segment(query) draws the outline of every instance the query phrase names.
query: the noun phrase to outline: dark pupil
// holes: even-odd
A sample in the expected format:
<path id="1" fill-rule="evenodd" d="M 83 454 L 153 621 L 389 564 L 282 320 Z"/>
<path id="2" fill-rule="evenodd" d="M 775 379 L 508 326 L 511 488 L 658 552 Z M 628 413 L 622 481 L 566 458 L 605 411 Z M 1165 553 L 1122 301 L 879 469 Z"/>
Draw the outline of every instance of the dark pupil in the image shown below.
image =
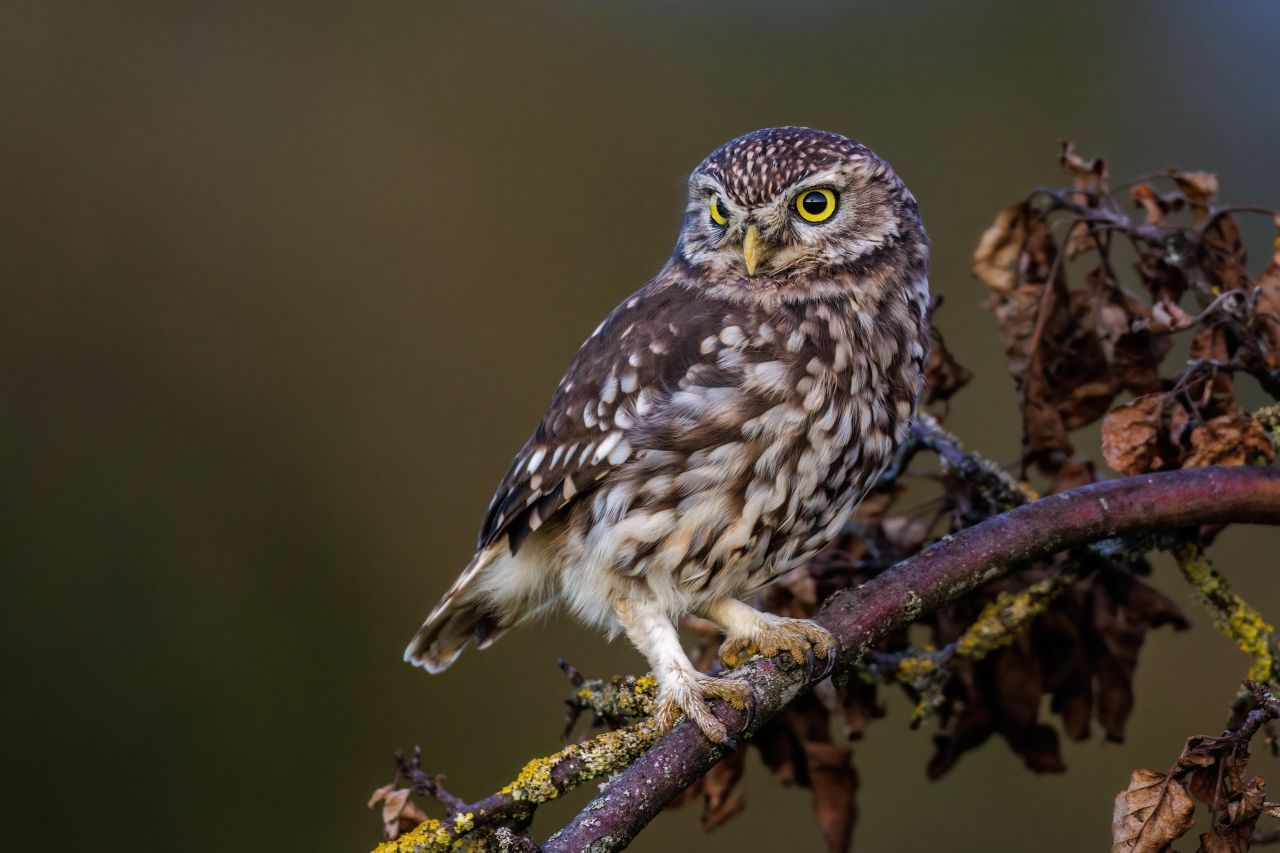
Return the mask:
<path id="1" fill-rule="evenodd" d="M 823 194 L 816 192 L 811 192 L 805 196 L 802 202 L 802 206 L 807 213 L 814 215 L 818 215 L 826 211 L 827 205 L 827 199 Z"/>

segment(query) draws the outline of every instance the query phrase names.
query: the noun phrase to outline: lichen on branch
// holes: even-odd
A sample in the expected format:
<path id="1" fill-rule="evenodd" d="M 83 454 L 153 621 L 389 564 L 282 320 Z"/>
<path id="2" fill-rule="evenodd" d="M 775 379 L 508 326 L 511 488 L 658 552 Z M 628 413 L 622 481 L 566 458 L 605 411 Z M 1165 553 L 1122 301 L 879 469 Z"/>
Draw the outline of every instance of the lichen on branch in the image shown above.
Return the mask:
<path id="1" fill-rule="evenodd" d="M 1212 615 L 1215 627 L 1238 644 L 1239 649 L 1249 656 L 1251 661 L 1247 677 L 1251 680 L 1265 684 L 1280 684 L 1280 674 L 1277 670 L 1277 641 L 1274 628 L 1260 612 L 1231 590 L 1229 582 L 1216 568 L 1199 543 L 1185 542 L 1174 548 L 1174 554 L 1182 574 L 1195 592 L 1198 599 Z"/>

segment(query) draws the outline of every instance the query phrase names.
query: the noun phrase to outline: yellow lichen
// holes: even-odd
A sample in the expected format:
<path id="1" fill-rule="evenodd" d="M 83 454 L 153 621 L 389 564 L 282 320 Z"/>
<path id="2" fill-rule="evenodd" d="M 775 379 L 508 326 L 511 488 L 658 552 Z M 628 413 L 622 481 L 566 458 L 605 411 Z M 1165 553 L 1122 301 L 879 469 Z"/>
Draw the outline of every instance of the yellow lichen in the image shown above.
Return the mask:
<path id="1" fill-rule="evenodd" d="M 503 788 L 500 793 L 510 794 L 514 799 L 535 804 L 555 799 L 560 793 L 589 779 L 620 770 L 649 748 L 656 738 L 657 728 L 652 719 L 646 719 L 635 725 L 603 733 L 578 744 L 571 745 L 548 757 L 535 759 L 527 763 L 513 782 Z M 569 778 L 563 779 L 558 788 L 551 773 L 558 766 L 571 759 L 579 760 L 581 768 Z"/>
<path id="2" fill-rule="evenodd" d="M 601 717 L 617 720 L 639 718 L 652 714 L 657 694 L 657 680 L 652 674 L 639 677 L 631 676 L 617 676 L 607 681 L 597 680 L 586 681 L 578 690 L 573 700 L 579 707 L 591 710 Z"/>
<path id="3" fill-rule="evenodd" d="M 970 660 L 980 660 L 995 650 L 1013 642 L 1019 631 L 1036 616 L 1045 611 L 1057 592 L 1066 587 L 1073 579 L 1073 575 L 1066 574 L 1035 582 L 1017 593 L 1003 592 L 985 606 L 975 621 L 956 642 L 955 655 Z"/>
<path id="4" fill-rule="evenodd" d="M 373 853 L 443 853 L 452 849 L 456 838 L 440 821 L 428 818 L 411 831 L 394 839 L 380 843 Z"/>
<path id="5" fill-rule="evenodd" d="M 919 657 L 913 657 L 902 660 L 899 665 L 898 671 L 901 676 L 908 679 L 914 679 L 933 670 L 936 665 L 932 657 L 921 656 Z"/>
<path id="6" fill-rule="evenodd" d="M 532 759 L 525 765 L 513 781 L 501 789 L 500 793 L 510 794 L 517 800 L 524 800 L 532 802 L 542 802 L 552 799 L 559 795 L 551 781 L 551 771 L 573 747 L 569 747 L 552 756 Z"/>
<path id="7" fill-rule="evenodd" d="M 1196 596 L 1210 612 L 1219 631 L 1236 642 L 1238 647 L 1252 659 L 1247 678 L 1262 683 L 1274 683 L 1277 679 L 1275 629 L 1262 615 L 1239 596 L 1231 592 L 1229 582 L 1216 569 L 1198 545 L 1185 544 L 1175 549 L 1175 556 L 1184 577 L 1196 592 Z"/>
<path id="8" fill-rule="evenodd" d="M 894 676 L 917 692 L 920 700 L 913 711 L 913 725 L 918 723 L 935 712 L 944 700 L 943 690 L 951 674 L 947 664 L 952 657 L 975 661 L 1010 643 L 1038 614 L 1043 613 L 1053 599 L 1075 581 L 1075 573 L 1064 571 L 1052 577 L 1031 584 L 1020 592 L 1001 592 L 983 608 L 978 617 L 952 646 L 940 653 L 929 650 L 898 660 Z"/>

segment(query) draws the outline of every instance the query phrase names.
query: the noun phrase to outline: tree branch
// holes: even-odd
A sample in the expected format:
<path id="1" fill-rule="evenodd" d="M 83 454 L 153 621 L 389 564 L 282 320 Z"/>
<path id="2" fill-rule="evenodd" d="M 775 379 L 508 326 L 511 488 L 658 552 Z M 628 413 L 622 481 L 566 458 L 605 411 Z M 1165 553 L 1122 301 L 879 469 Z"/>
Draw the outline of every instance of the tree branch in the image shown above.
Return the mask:
<path id="1" fill-rule="evenodd" d="M 1122 535 L 1134 535 L 1225 523 L 1280 524 L 1280 470 L 1271 468 L 1211 467 L 1131 477 L 1093 484 L 1025 504 L 941 540 L 860 587 L 832 595 L 815 618 L 839 640 L 841 648 L 834 671 L 845 672 L 858 663 L 873 644 L 894 630 L 1027 562 L 1067 549 Z M 543 846 L 545 851 L 620 850 L 681 791 L 706 773 L 727 751 L 709 742 L 693 724 L 685 720 L 618 776 L 585 809 Z M 753 661 L 734 673 L 750 683 L 758 699 L 752 717 L 719 703 L 713 709 L 730 730 L 750 736 L 811 684 L 802 668 L 783 657 Z"/>

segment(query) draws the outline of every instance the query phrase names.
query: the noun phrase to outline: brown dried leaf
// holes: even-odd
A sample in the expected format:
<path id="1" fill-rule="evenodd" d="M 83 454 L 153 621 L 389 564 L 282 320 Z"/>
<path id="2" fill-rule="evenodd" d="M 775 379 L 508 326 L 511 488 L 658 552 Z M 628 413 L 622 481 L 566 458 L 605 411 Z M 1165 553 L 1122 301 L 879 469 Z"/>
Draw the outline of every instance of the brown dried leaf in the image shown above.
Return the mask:
<path id="1" fill-rule="evenodd" d="M 1085 457 L 1076 455 L 1064 460 L 1056 472 L 1047 493 L 1053 494 L 1086 485 L 1096 481 L 1096 471 L 1093 461 Z"/>
<path id="2" fill-rule="evenodd" d="M 1273 370 L 1280 369 L 1280 213 L 1274 217 L 1277 234 L 1273 241 L 1273 254 L 1267 267 L 1260 276 L 1257 283 L 1259 296 L 1256 307 L 1257 329 L 1267 347 L 1265 358 L 1267 367 Z"/>
<path id="3" fill-rule="evenodd" d="M 1087 289 L 1097 295 L 1094 299 L 1094 329 L 1101 343 L 1115 384 L 1135 394 L 1153 393 L 1162 389 L 1163 383 L 1159 374 L 1160 365 L 1172 346 L 1172 341 L 1153 332 L 1151 328 L 1152 310 L 1141 301 L 1115 284 L 1104 267 L 1100 266 L 1088 275 Z"/>
<path id="4" fill-rule="evenodd" d="M 1194 323 L 1194 318 L 1184 310 L 1176 303 L 1168 299 L 1160 299 L 1152 306 L 1151 317 L 1147 323 L 1147 328 L 1155 334 L 1164 335 L 1184 330 L 1191 327 Z"/>
<path id="5" fill-rule="evenodd" d="M 846 737 L 851 740 L 857 740 L 862 737 L 871 720 L 882 718 L 886 712 L 885 707 L 878 703 L 876 685 L 857 676 L 853 675 L 837 688 L 837 699 L 839 703 Z"/>
<path id="6" fill-rule="evenodd" d="M 999 734 L 1033 773 L 1060 772 L 1066 770 L 1060 754 L 1058 735 L 1054 729 L 1038 720 L 1042 698 L 1046 690 L 1045 663 L 1029 636 L 1023 634 L 1008 646 L 977 662 L 961 661 L 952 664 L 955 676 L 948 687 L 948 694 L 955 704 L 944 709 L 944 714 L 957 713 L 946 734 L 934 736 L 935 752 L 927 767 L 928 777 L 935 780 L 950 770 L 963 754 L 985 743 L 992 734 Z M 939 639 L 949 643 L 974 617 L 966 615 L 954 625 L 940 624 Z M 995 587 L 1008 591 L 1016 587 L 1010 583 L 996 583 Z"/>
<path id="7" fill-rule="evenodd" d="M 1250 746 L 1248 740 L 1233 732 L 1220 737 L 1193 736 L 1187 739 L 1173 770 L 1186 780 L 1186 786 L 1190 793 L 1216 811 L 1226 809 L 1230 801 L 1244 789 L 1245 773 L 1250 756 Z"/>
<path id="8" fill-rule="evenodd" d="M 1159 194 L 1149 184 L 1141 183 L 1132 188 L 1131 197 L 1136 204 L 1144 209 L 1147 222 L 1154 225 L 1164 225 L 1164 216 L 1180 211 L 1185 205 L 1185 198 L 1177 194 Z"/>
<path id="9" fill-rule="evenodd" d="M 1234 391 L 1234 381 L 1230 373 L 1224 370 L 1217 370 L 1209 376 L 1187 383 L 1187 394 L 1194 400 L 1199 418 L 1207 419 L 1226 414 L 1234 414 L 1236 410 Z M 1189 359 L 1213 362 L 1227 362 L 1230 358 L 1226 329 L 1221 325 L 1204 327 L 1193 337 L 1189 354 Z"/>
<path id="10" fill-rule="evenodd" d="M 1249 274 L 1247 268 L 1247 251 L 1234 218 L 1229 215 L 1218 215 L 1202 235 L 1200 265 L 1215 295 L 1226 290 L 1249 289 Z"/>
<path id="11" fill-rule="evenodd" d="M 815 818 L 829 851 L 840 853 L 848 849 L 856 816 L 855 795 L 859 779 L 851 761 L 851 751 L 848 747 L 821 740 L 805 740 L 803 744 L 813 792 L 813 807 Z"/>
<path id="12" fill-rule="evenodd" d="M 1201 850 L 1205 853 L 1244 853 L 1250 849 L 1250 842 L 1258 820 L 1263 811 L 1266 790 L 1265 779 L 1257 775 L 1227 805 L 1226 812 L 1217 821 L 1210 832 L 1200 836 Z"/>
<path id="13" fill-rule="evenodd" d="M 956 360 L 935 328 L 933 330 L 933 343 L 925 368 L 926 390 L 926 403 L 930 404 L 941 401 L 946 401 L 967 384 L 972 378 L 972 373 Z"/>
<path id="14" fill-rule="evenodd" d="M 1170 174 L 1184 196 L 1193 207 L 1207 208 L 1219 192 L 1219 181 L 1215 174 L 1202 171 L 1181 171 L 1173 170 Z M 1202 221 L 1206 213 L 1202 210 L 1194 214 L 1196 223 Z"/>
<path id="15" fill-rule="evenodd" d="M 1074 451 L 1067 433 L 1104 415 L 1119 389 L 1107 362 L 1107 349 L 1093 326 L 1096 313 L 1088 291 L 1066 292 L 1060 269 L 1048 285 L 1024 284 L 1007 293 L 992 295 L 988 306 L 999 321 L 1008 367 L 1021 389 L 1026 456 L 1052 471 L 1052 459 L 1069 456 Z"/>
<path id="16" fill-rule="evenodd" d="M 982 235 L 972 257 L 972 273 L 995 291 L 1006 292 L 1014 289 L 1017 279 L 1017 263 L 1028 233 L 1028 224 L 1034 214 L 1024 201 L 1003 210 L 997 216 L 994 222 Z"/>
<path id="17" fill-rule="evenodd" d="M 1064 252 L 1068 260 L 1074 259 L 1087 252 L 1097 249 L 1100 241 L 1105 242 L 1107 238 L 1105 230 L 1096 236 L 1094 232 L 1087 223 L 1081 222 L 1071 226 L 1064 241 Z"/>
<path id="18" fill-rule="evenodd" d="M 381 803 L 385 838 L 394 839 L 416 827 L 429 817 L 412 801 L 412 789 L 397 789 L 393 783 L 380 787 L 373 792 L 368 802 L 368 808 L 374 809 Z"/>
<path id="19" fill-rule="evenodd" d="M 1102 182 L 1106 179 L 1108 172 L 1105 161 L 1101 158 L 1086 160 L 1078 155 L 1072 142 L 1067 140 L 1060 140 L 1060 163 L 1072 175 L 1077 189 L 1097 192 L 1102 188 Z"/>
<path id="20" fill-rule="evenodd" d="M 1133 475 L 1174 467 L 1178 460 L 1178 444 L 1187 423 L 1187 415 L 1184 408 L 1175 402 L 1167 403 L 1164 395 L 1149 395 L 1129 402 L 1113 409 L 1104 417 L 1102 428 L 1102 452 L 1108 464 L 1119 473 Z"/>
<path id="21" fill-rule="evenodd" d="M 1255 419 L 1242 415 L 1223 415 L 1197 426 L 1191 433 L 1192 452 L 1182 465 L 1186 468 L 1201 467 L 1211 465 L 1240 465 L 1272 461 L 1275 456 L 1275 450 L 1264 428 Z"/>
<path id="22" fill-rule="evenodd" d="M 1109 565 L 1097 572 L 1090 585 L 1087 604 L 1090 617 L 1086 627 L 1097 688 L 1096 698 L 1097 718 L 1109 741 L 1123 741 L 1125 726 L 1133 706 L 1133 677 L 1146 635 L 1152 629 L 1167 625 L 1177 630 L 1187 630 L 1189 624 L 1179 608 L 1172 600 L 1127 569 Z"/>
<path id="23" fill-rule="evenodd" d="M 1168 849 L 1172 842 L 1184 835 L 1194 824 L 1193 815 L 1194 803 L 1179 780 L 1161 772 L 1140 769 L 1134 771 L 1128 788 L 1117 795 L 1114 803 L 1112 829 L 1112 853 L 1159 853 Z"/>
<path id="24" fill-rule="evenodd" d="M 1135 268 L 1144 286 L 1155 301 L 1167 300 L 1176 303 L 1183 295 L 1188 287 L 1188 281 L 1182 266 L 1171 263 L 1168 254 L 1162 247 L 1152 246 L 1142 246 Z"/>

